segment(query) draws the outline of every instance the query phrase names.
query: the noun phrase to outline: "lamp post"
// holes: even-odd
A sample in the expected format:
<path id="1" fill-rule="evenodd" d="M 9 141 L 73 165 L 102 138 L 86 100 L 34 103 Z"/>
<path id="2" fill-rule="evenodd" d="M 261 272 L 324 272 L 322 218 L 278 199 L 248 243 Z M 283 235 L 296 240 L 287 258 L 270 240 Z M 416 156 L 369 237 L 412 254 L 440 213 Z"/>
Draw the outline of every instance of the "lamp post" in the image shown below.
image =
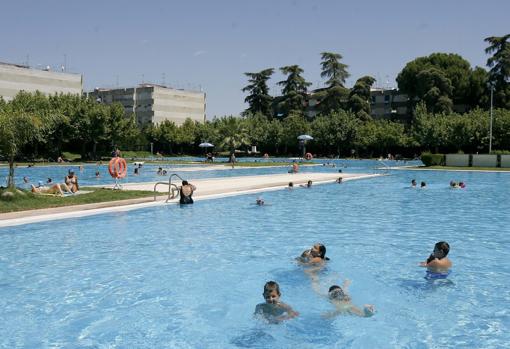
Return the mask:
<path id="1" fill-rule="evenodd" d="M 490 93 L 491 91 L 490 98 L 490 119 L 489 138 L 489 154 L 491 154 L 492 148 L 492 136 L 493 118 L 493 94 L 494 88 L 493 84 L 490 84 Z"/>

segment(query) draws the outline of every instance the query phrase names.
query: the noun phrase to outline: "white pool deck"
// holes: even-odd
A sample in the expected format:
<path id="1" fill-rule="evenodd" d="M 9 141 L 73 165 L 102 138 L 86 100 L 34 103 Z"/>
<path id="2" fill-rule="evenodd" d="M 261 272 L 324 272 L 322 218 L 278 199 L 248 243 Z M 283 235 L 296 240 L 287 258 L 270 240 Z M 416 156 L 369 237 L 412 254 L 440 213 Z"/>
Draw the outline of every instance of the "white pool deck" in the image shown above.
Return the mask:
<path id="1" fill-rule="evenodd" d="M 190 181 L 197 188 L 193 195 L 194 201 L 230 196 L 283 189 L 287 188 L 289 182 L 293 182 L 295 190 L 301 190 L 300 185 L 305 185 L 309 179 L 315 185 L 335 182 L 340 177 L 345 181 L 377 177 L 381 174 L 346 173 L 312 173 L 282 174 L 213 178 L 201 179 Z M 43 209 L 0 214 L 0 227 L 4 227 L 62 219 L 80 217 L 111 212 L 129 211 L 134 209 L 178 203 L 178 199 L 173 199 L 167 202 L 168 185 L 157 185 L 158 194 L 156 201 L 151 197 L 81 205 L 77 205 Z M 123 185 L 123 190 L 142 190 L 153 191 L 156 182 L 148 182 L 146 183 L 128 183 Z M 100 186 L 108 189 L 113 186 Z M 176 184 L 180 185 L 178 178 Z"/>

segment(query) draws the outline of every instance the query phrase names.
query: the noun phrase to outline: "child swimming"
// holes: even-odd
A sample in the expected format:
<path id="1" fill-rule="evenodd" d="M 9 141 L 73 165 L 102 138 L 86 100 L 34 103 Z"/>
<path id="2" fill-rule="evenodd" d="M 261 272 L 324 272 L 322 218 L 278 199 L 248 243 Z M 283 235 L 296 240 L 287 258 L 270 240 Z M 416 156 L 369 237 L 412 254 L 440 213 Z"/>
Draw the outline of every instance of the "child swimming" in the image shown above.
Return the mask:
<path id="1" fill-rule="evenodd" d="M 326 261 L 330 259 L 325 256 L 326 252 L 326 247 L 320 243 L 316 243 L 310 249 L 303 251 L 300 257 L 296 258 L 299 263 L 307 265 L 319 264 L 323 264 L 325 260 Z"/>
<path id="2" fill-rule="evenodd" d="M 324 317 L 329 318 L 335 317 L 342 314 L 359 316 L 360 317 L 370 317 L 374 315 L 375 311 L 374 306 L 369 304 L 365 304 L 362 309 L 352 304 L 351 299 L 347 292 L 347 289 L 350 284 L 350 280 L 345 280 L 342 286 L 334 285 L 331 286 L 328 291 L 328 298 L 331 303 L 335 306 L 335 310 L 327 313 L 323 314 Z"/>
<path id="3" fill-rule="evenodd" d="M 279 286 L 277 282 L 273 281 L 268 281 L 264 286 L 263 296 L 265 300 L 265 303 L 261 303 L 256 306 L 255 311 L 255 316 L 262 318 L 270 323 L 278 323 L 285 320 L 291 319 L 298 316 L 300 314 L 295 311 L 288 305 L 280 301 L 281 294 Z"/>

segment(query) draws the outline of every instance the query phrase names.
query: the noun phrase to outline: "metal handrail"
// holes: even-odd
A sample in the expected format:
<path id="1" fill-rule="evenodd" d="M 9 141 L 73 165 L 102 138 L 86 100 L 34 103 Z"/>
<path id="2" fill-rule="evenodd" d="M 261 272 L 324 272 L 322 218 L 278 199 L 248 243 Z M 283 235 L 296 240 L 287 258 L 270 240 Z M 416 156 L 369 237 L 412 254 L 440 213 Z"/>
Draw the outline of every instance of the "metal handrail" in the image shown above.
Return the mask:
<path id="1" fill-rule="evenodd" d="M 180 193 L 179 188 L 176 184 L 172 183 L 172 178 L 175 177 L 180 178 L 178 179 L 184 180 L 177 174 L 175 173 L 170 175 L 169 180 L 168 182 L 156 182 L 154 186 L 154 200 L 155 202 L 157 197 L 157 193 L 156 189 L 159 184 L 168 185 L 169 187 L 168 196 L 166 202 L 177 197 Z"/>

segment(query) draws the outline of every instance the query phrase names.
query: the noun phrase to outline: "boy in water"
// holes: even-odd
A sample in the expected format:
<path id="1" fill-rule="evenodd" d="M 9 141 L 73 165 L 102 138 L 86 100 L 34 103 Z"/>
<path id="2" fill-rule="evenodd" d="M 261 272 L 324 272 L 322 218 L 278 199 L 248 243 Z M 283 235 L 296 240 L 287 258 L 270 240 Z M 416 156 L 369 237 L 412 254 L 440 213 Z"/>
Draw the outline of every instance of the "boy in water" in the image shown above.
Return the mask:
<path id="1" fill-rule="evenodd" d="M 255 309 L 255 315 L 265 319 L 266 320 L 271 323 L 278 323 L 285 320 L 291 319 L 298 316 L 300 314 L 295 311 L 288 305 L 280 301 L 281 294 L 278 283 L 273 281 L 269 281 L 264 285 L 264 289 L 263 296 L 266 301 L 267 302 L 258 304 Z"/>
<path id="2" fill-rule="evenodd" d="M 345 280 L 342 287 L 336 285 L 332 285 L 329 289 L 328 294 L 328 298 L 333 305 L 335 306 L 335 310 L 324 314 L 323 316 L 327 318 L 331 318 L 341 314 L 345 314 L 354 315 L 362 317 L 369 317 L 374 316 L 375 310 L 373 305 L 365 304 L 362 309 L 356 306 L 351 302 L 351 297 L 347 293 L 347 289 L 350 284 L 350 280 Z"/>
<path id="3" fill-rule="evenodd" d="M 432 254 L 428 258 L 425 262 L 421 262 L 419 266 L 427 267 L 428 272 L 441 274 L 446 276 L 452 266 L 452 262 L 446 257 L 448 255 L 450 247 L 448 243 L 444 241 L 439 241 L 441 242 L 436 243 Z"/>

